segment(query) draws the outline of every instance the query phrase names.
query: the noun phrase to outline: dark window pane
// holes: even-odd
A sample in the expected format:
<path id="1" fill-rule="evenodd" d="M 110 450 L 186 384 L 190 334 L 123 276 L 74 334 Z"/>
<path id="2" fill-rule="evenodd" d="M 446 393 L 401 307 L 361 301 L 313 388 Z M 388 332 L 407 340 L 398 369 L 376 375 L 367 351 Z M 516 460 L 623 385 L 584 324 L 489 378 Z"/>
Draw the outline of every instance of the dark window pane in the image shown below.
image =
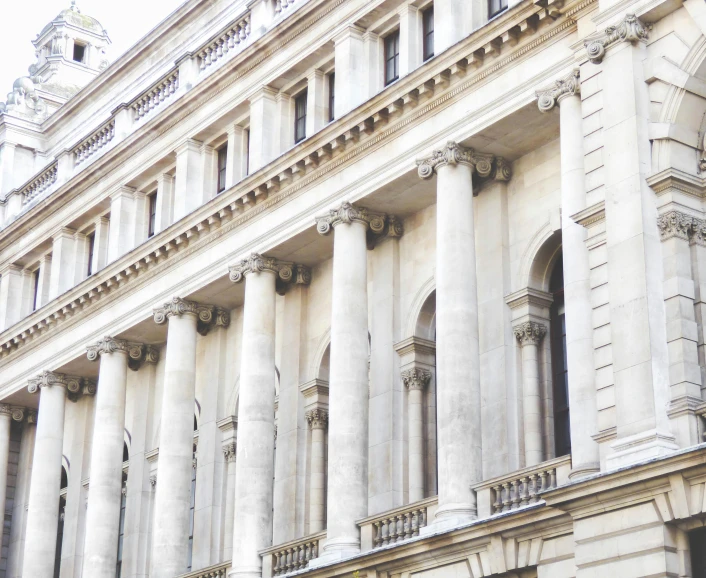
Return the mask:
<path id="1" fill-rule="evenodd" d="M 706 528 L 699 528 L 690 532 L 689 533 L 689 542 L 691 557 L 692 572 L 691 575 L 694 578 L 706 578 Z"/>
<path id="2" fill-rule="evenodd" d="M 385 39 L 385 83 L 386 85 L 398 79 L 399 75 L 399 31 L 395 31 L 387 36 Z"/>
<path id="3" fill-rule="evenodd" d="M 40 267 L 34 273 L 34 284 L 33 307 L 33 311 L 37 309 L 38 305 L 39 284 L 40 274 Z"/>
<path id="4" fill-rule="evenodd" d="M 425 61 L 434 56 L 434 12 L 433 7 L 423 12 L 423 58 Z"/>
<path id="5" fill-rule="evenodd" d="M 91 276 L 93 272 L 93 262 L 95 243 L 95 233 L 91 233 L 87 238 L 88 244 L 88 255 L 87 272 L 87 276 Z"/>
<path id="6" fill-rule="evenodd" d="M 489 12 L 490 18 L 498 14 L 508 8 L 507 0 L 489 0 Z"/>
<path id="7" fill-rule="evenodd" d="M 218 167 L 217 192 L 219 193 L 225 190 L 226 186 L 226 178 L 227 156 L 227 145 L 226 145 L 218 149 Z"/>
<path id="8" fill-rule="evenodd" d="M 295 98 L 295 143 L 299 142 L 305 138 L 306 138 L 306 124 L 307 102 L 307 91 L 305 91 Z"/>
<path id="9" fill-rule="evenodd" d="M 329 88 L 329 121 L 333 121 L 335 117 L 335 73 L 331 73 L 328 78 L 329 80 L 328 84 Z"/>
<path id="10" fill-rule="evenodd" d="M 563 267 L 561 255 L 559 256 L 553 270 L 550 281 L 550 290 L 553 296 L 553 302 L 550 312 L 550 329 L 553 394 L 554 418 L 555 449 L 556 457 L 569 454 L 571 450 L 568 379 L 566 351 L 566 323 L 564 309 Z"/>
<path id="11" fill-rule="evenodd" d="M 86 47 L 82 45 L 74 43 L 73 51 L 73 61 L 82 63 L 84 62 L 85 54 Z"/>
<path id="12" fill-rule="evenodd" d="M 148 196 L 148 238 L 154 236 L 156 229 L 156 221 L 157 199 L 157 191 Z"/>

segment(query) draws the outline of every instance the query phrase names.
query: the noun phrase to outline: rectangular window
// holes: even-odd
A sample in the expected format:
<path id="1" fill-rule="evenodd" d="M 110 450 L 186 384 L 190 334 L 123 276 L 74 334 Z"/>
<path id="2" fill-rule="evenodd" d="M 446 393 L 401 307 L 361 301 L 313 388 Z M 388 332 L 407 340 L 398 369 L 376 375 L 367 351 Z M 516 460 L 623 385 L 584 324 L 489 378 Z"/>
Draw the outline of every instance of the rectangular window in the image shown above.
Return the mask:
<path id="1" fill-rule="evenodd" d="M 217 193 L 220 193 L 224 191 L 226 187 L 226 177 L 227 155 L 227 144 L 219 148 L 217 152 L 218 156 L 218 166 Z"/>
<path id="2" fill-rule="evenodd" d="M 691 559 L 691 575 L 695 578 L 701 578 L 706 576 L 706 528 L 699 528 L 689 532 L 689 540 Z"/>
<path id="3" fill-rule="evenodd" d="M 425 61 L 434 56 L 434 10 L 432 6 L 422 13 L 423 23 L 423 60 Z"/>
<path id="4" fill-rule="evenodd" d="M 385 56 L 385 85 L 388 85 L 399 78 L 399 30 L 398 30 L 388 35 L 384 40 Z"/>
<path id="5" fill-rule="evenodd" d="M 248 128 L 246 131 L 246 151 L 245 172 L 246 176 L 249 175 L 249 163 L 250 155 L 249 151 L 250 147 L 250 131 Z"/>
<path id="6" fill-rule="evenodd" d="M 328 75 L 329 100 L 329 122 L 333 121 L 335 117 L 335 73 L 333 72 Z"/>
<path id="7" fill-rule="evenodd" d="M 93 260 L 95 244 L 95 233 L 91 233 L 91 234 L 87 236 L 88 248 L 87 276 L 90 277 L 93 272 Z"/>
<path id="8" fill-rule="evenodd" d="M 295 144 L 306 138 L 306 124 L 307 102 L 307 90 L 305 90 L 295 98 Z"/>
<path id="9" fill-rule="evenodd" d="M 157 201 L 157 191 L 148 196 L 148 238 L 154 236 L 156 229 L 156 223 Z"/>
<path id="10" fill-rule="evenodd" d="M 80 44 L 74 43 L 73 52 L 73 60 L 76 62 L 82 63 L 84 62 L 86 47 Z"/>
<path id="11" fill-rule="evenodd" d="M 34 273 L 34 283 L 33 306 L 33 311 L 35 311 L 38 307 L 39 286 L 40 274 L 40 268 L 37 268 Z"/>
<path id="12" fill-rule="evenodd" d="M 489 0 L 489 17 L 491 18 L 497 15 L 507 9 L 508 5 L 506 0 Z"/>

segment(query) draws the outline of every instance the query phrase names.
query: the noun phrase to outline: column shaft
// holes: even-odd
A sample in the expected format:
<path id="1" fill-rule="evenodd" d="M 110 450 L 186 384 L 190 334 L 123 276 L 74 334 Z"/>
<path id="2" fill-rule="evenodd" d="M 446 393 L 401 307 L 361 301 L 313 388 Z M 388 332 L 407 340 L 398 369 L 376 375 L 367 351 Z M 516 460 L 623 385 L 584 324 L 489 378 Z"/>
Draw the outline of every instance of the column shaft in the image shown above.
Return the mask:
<path id="1" fill-rule="evenodd" d="M 243 341 L 240 381 L 237 438 L 238 458 L 236 462 L 235 505 L 233 540 L 233 565 L 229 576 L 260 576 L 263 567 L 259 551 L 272 545 L 272 525 L 274 458 L 275 347 L 275 286 L 276 276 L 273 271 L 266 270 L 261 272 L 249 272 L 246 277 L 243 322 Z"/>
<path id="2" fill-rule="evenodd" d="M 437 259 L 436 263 L 437 343 L 437 386 L 439 505 L 436 518 L 471 518 L 476 516 L 476 505 L 471 486 L 481 479 L 481 412 L 477 293 L 472 181 L 472 167 L 464 163 L 437 167 Z"/>
<path id="3" fill-rule="evenodd" d="M 7 477 L 8 473 L 10 444 L 10 428 L 12 419 L 10 407 L 3 404 L 0 407 L 0 512 L 4 519 L 6 499 Z M 2 541 L 4 528 L 0 527 L 0 541 Z"/>
<path id="4" fill-rule="evenodd" d="M 160 423 L 160 439 L 158 465 L 158 482 L 156 488 L 154 520 L 152 535 L 152 549 L 150 578 L 173 578 L 187 570 L 191 493 L 191 482 L 193 463 L 193 435 L 195 384 L 197 316 L 193 312 L 169 316 L 167 339 L 164 382 Z"/>
<path id="5" fill-rule="evenodd" d="M 325 462 L 326 453 L 325 442 L 325 434 L 326 432 L 324 424 L 312 424 L 311 437 L 311 459 L 310 490 L 309 503 L 310 501 L 309 533 L 311 534 L 322 531 L 325 527 L 325 485 L 326 481 Z"/>
<path id="6" fill-rule="evenodd" d="M 422 389 L 418 388 L 410 388 L 408 394 L 408 423 L 409 429 L 408 433 L 409 455 L 409 503 L 420 501 L 424 498 L 424 443 L 423 420 L 423 403 L 424 393 Z"/>
<path id="7" fill-rule="evenodd" d="M 115 578 L 116 570 L 121 500 L 125 410 L 125 399 L 127 380 L 127 351 L 116 351 L 112 353 L 105 352 L 101 353 L 99 380 L 96 397 L 90 468 L 90 491 L 86 516 L 86 529 L 83 562 L 83 576 L 94 578 Z"/>
<path id="8" fill-rule="evenodd" d="M 360 534 L 355 521 L 368 515 L 368 415 L 369 411 L 368 388 L 368 324 L 366 224 L 359 221 L 336 224 L 334 235 L 330 370 L 330 423 L 329 436 L 327 542 L 324 550 L 341 553 L 360 551 Z"/>
<path id="9" fill-rule="evenodd" d="M 224 515 L 223 554 L 222 559 L 227 560 L 232 559 L 233 534 L 234 524 L 235 476 L 236 478 L 235 466 L 235 444 L 233 444 L 233 448 L 223 449 L 226 462 L 226 487 Z"/>
<path id="10" fill-rule="evenodd" d="M 29 502 L 22 576 L 36 578 L 53 578 L 59 514 L 59 498 L 62 464 L 62 454 L 66 389 L 63 385 L 56 383 L 41 388 L 36 437 L 29 497 Z"/>

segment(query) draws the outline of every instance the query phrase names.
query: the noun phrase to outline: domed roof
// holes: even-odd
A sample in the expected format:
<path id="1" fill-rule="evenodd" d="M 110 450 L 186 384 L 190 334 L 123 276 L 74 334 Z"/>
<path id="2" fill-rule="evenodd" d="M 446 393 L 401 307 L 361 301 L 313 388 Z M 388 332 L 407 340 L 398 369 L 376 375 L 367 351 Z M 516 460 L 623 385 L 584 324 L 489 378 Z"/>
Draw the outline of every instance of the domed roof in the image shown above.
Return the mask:
<path id="1" fill-rule="evenodd" d="M 82 14 L 80 10 L 76 5 L 76 0 L 71 0 L 71 4 L 70 8 L 62 10 L 53 21 L 46 25 L 40 34 L 41 35 L 52 26 L 52 22 L 59 20 L 62 20 L 70 24 L 101 35 L 105 33 L 105 31 L 103 27 L 95 18 Z"/>

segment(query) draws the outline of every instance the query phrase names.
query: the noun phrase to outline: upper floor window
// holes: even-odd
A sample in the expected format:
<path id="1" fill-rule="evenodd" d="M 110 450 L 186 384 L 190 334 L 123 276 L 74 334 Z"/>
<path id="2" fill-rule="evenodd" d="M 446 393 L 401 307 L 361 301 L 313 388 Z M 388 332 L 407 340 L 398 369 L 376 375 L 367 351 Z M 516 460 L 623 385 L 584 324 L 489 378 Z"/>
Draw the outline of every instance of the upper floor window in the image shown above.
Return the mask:
<path id="1" fill-rule="evenodd" d="M 507 9 L 508 5 L 506 0 L 489 0 L 489 17 L 493 17 Z"/>
<path id="2" fill-rule="evenodd" d="M 553 296 L 553 302 L 550 312 L 550 329 L 554 414 L 555 452 L 557 457 L 569 454 L 571 449 L 569 403 L 566 334 L 566 328 L 564 298 L 563 264 L 561 255 L 559 255 L 550 279 L 550 291 Z"/>
<path id="3" fill-rule="evenodd" d="M 432 6 L 422 13 L 423 25 L 423 60 L 425 61 L 434 56 L 434 10 Z"/>
<path id="4" fill-rule="evenodd" d="M 40 276 L 40 268 L 38 268 L 34 271 L 33 280 L 34 287 L 33 300 L 33 312 L 38 308 Z"/>
<path id="5" fill-rule="evenodd" d="M 93 262 L 95 246 L 95 232 L 87 236 L 88 249 L 87 270 L 87 276 L 90 277 L 93 272 Z"/>
<path id="6" fill-rule="evenodd" d="M 218 158 L 217 160 L 218 164 L 217 193 L 220 193 L 224 191 L 226 187 L 226 177 L 227 155 L 227 144 L 217 150 Z"/>
<path id="7" fill-rule="evenodd" d="M 72 58 L 74 62 L 84 63 L 85 56 L 86 50 L 86 46 L 78 43 L 74 42 L 73 53 Z"/>
<path id="8" fill-rule="evenodd" d="M 328 81 L 329 97 L 328 101 L 329 113 L 328 118 L 329 122 L 333 121 L 335 117 L 335 73 L 333 72 L 328 75 Z"/>
<path id="9" fill-rule="evenodd" d="M 307 105 L 307 90 L 305 90 L 295 98 L 295 144 L 306 138 L 306 127 Z"/>
<path id="10" fill-rule="evenodd" d="M 156 222 L 157 200 L 157 191 L 148 196 L 148 238 L 154 236 L 156 229 Z"/>
<path id="11" fill-rule="evenodd" d="M 397 30 L 388 35 L 384 40 L 385 64 L 385 85 L 388 85 L 399 78 L 399 44 L 400 46 L 399 30 Z"/>

